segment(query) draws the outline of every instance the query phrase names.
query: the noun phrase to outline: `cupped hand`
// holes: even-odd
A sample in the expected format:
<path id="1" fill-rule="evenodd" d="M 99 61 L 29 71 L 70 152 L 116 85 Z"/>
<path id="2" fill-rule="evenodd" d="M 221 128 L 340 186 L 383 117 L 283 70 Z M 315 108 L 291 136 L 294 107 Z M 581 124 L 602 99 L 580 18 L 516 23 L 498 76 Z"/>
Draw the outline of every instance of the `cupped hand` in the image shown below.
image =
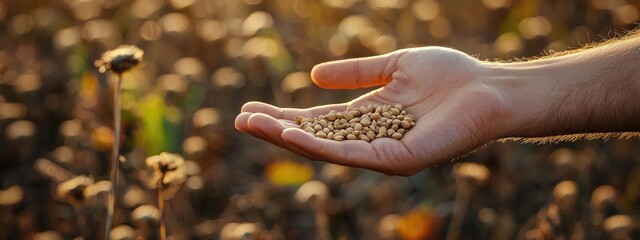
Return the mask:
<path id="1" fill-rule="evenodd" d="M 501 121 L 508 117 L 505 97 L 482 73 L 489 68 L 485 63 L 456 50 L 439 47 L 426 47 L 400 50 L 387 54 L 373 57 L 343 60 L 325 63 L 316 66 L 311 73 L 314 83 L 321 87 L 331 89 L 350 89 L 383 86 L 347 103 L 318 106 L 307 109 L 282 108 L 259 102 L 246 103 L 237 117 L 235 123 L 237 129 L 309 158 L 343 165 L 366 168 L 392 175 L 412 175 L 430 166 L 453 159 L 506 134 L 506 128 Z M 380 138 L 369 143 L 361 140 L 334 141 L 315 137 L 299 128 L 294 122 L 296 116 L 310 117 L 325 114 L 331 110 L 344 111 L 348 105 L 360 106 L 371 103 L 382 104 L 402 104 L 407 111 L 417 117 L 416 126 L 406 133 L 402 139 Z"/>

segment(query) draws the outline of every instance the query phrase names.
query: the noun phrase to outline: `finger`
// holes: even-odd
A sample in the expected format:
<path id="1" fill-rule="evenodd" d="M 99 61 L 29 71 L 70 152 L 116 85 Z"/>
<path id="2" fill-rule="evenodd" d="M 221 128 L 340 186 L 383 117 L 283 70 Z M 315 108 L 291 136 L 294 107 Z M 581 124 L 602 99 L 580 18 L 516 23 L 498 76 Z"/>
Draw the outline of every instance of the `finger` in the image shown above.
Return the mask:
<path id="1" fill-rule="evenodd" d="M 280 121 L 267 115 L 259 113 L 247 113 L 248 117 L 245 125 L 246 132 L 256 137 L 264 140 L 283 148 L 290 150 L 308 158 L 313 159 L 314 156 L 309 155 L 307 152 L 303 151 L 296 146 L 283 141 L 281 136 L 283 131 L 287 128 L 287 124 Z M 242 118 L 245 119 L 244 115 Z"/>
<path id="2" fill-rule="evenodd" d="M 249 129 L 247 122 L 252 113 L 248 112 L 241 112 L 236 118 L 234 124 L 236 129 L 244 133 L 248 133 Z"/>
<path id="3" fill-rule="evenodd" d="M 343 141 L 336 141 L 317 138 L 300 129 L 290 128 L 284 130 L 282 134 L 282 139 L 286 142 L 295 146 L 309 155 L 314 159 L 342 165 L 365 168 L 371 169 L 377 171 L 388 172 L 388 168 L 377 157 L 372 145 L 364 141 L 355 140 Z"/>
<path id="4" fill-rule="evenodd" d="M 247 102 L 242 108 L 241 112 L 263 113 L 277 119 L 281 119 L 294 120 L 296 116 L 301 116 L 305 117 L 318 116 L 327 113 L 332 110 L 343 111 L 347 108 L 347 103 L 339 104 L 324 105 L 306 109 L 286 108 L 281 108 L 268 104 L 260 102 Z"/>
<path id="5" fill-rule="evenodd" d="M 384 85 L 391 81 L 391 74 L 395 69 L 397 56 L 397 52 L 393 52 L 388 54 L 364 58 L 359 58 L 335 61 L 320 64 L 315 66 L 311 72 L 311 76 L 314 83 L 320 87 L 331 89 L 351 89 L 371 87 Z"/>

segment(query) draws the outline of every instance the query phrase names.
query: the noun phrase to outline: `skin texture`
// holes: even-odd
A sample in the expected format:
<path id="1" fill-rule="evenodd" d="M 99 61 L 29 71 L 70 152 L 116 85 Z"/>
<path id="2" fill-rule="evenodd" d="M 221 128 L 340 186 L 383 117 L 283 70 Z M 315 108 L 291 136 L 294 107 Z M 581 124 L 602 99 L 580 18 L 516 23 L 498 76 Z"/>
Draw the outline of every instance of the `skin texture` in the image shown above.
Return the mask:
<path id="1" fill-rule="evenodd" d="M 635 37 L 571 54 L 519 63 L 501 63 L 481 61 L 459 51 L 440 47 L 429 47 L 405 49 L 378 56 L 329 62 L 318 65 L 311 72 L 314 83 L 321 87 L 331 89 L 353 89 L 379 86 L 381 87 L 347 103 L 319 106 L 307 109 L 279 108 L 262 102 L 249 102 L 244 105 L 234 124 L 237 129 L 311 159 L 374 170 L 390 175 L 410 176 L 428 167 L 459 157 L 496 139 L 544 137 L 564 134 L 638 130 L 639 101 L 635 100 L 640 90 L 636 72 L 640 45 Z M 300 129 L 292 122 L 296 116 L 308 117 L 321 115 L 333 110 L 343 111 L 349 104 L 356 106 L 370 103 L 399 103 L 417 117 L 416 125 L 400 141 L 389 138 L 376 139 L 370 143 L 362 141 L 335 141 L 316 138 Z"/>

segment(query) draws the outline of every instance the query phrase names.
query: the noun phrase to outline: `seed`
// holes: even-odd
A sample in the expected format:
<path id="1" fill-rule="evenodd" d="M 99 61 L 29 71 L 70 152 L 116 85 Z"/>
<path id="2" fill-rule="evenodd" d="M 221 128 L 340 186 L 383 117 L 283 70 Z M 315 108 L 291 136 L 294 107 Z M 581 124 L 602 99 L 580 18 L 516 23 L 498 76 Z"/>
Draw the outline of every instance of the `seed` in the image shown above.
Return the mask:
<path id="1" fill-rule="evenodd" d="M 405 121 L 404 119 L 401 123 L 402 128 L 403 128 L 407 129 L 411 127 L 411 126 L 410 122 L 405 119 Z"/>
<path id="2" fill-rule="evenodd" d="M 362 106 L 358 109 L 361 114 L 365 114 L 367 112 L 367 108 L 364 106 Z"/>
<path id="3" fill-rule="evenodd" d="M 349 140 L 355 140 L 358 138 L 356 136 L 352 134 L 348 134 L 346 138 Z"/>
<path id="4" fill-rule="evenodd" d="M 315 132 L 315 136 L 321 138 L 327 138 L 327 134 L 321 131 L 316 133 Z"/>
<path id="5" fill-rule="evenodd" d="M 354 117 L 352 113 L 348 112 L 345 112 L 344 115 L 344 119 L 346 119 L 348 121 L 352 119 Z"/>
<path id="6" fill-rule="evenodd" d="M 376 134 L 372 131 L 368 131 L 366 134 L 367 137 L 371 140 L 375 139 Z"/>
<path id="7" fill-rule="evenodd" d="M 387 136 L 392 136 L 396 131 L 393 129 L 388 129 L 387 132 Z"/>
<path id="8" fill-rule="evenodd" d="M 380 127 L 378 131 L 378 134 L 386 134 L 387 132 L 387 128 L 385 127 Z"/>
<path id="9" fill-rule="evenodd" d="M 319 121 L 319 124 L 324 128 L 325 126 L 326 128 L 328 124 L 326 120 L 323 119 Z"/>
<path id="10" fill-rule="evenodd" d="M 371 121 L 367 119 L 363 120 L 359 122 L 364 126 L 369 126 L 371 123 Z"/>
<path id="11" fill-rule="evenodd" d="M 415 126 L 415 116 L 408 114 L 402 105 L 398 104 L 387 104 L 381 105 L 370 104 L 358 106 L 348 106 L 345 111 L 340 111 L 332 110 L 325 114 L 317 117 L 307 117 L 297 116 L 293 119 L 301 128 L 319 138 L 325 138 L 340 141 L 347 139 L 350 140 L 358 139 L 370 142 L 377 138 L 388 137 L 398 139 L 404 135 L 411 127 Z"/>
<path id="12" fill-rule="evenodd" d="M 394 133 L 390 136 L 395 139 L 399 139 L 402 138 L 403 134 L 398 132 Z"/>
<path id="13" fill-rule="evenodd" d="M 325 117 L 327 120 L 334 121 L 336 118 L 336 113 L 330 113 L 325 116 Z M 334 111 L 333 109 L 332 111 Z"/>
<path id="14" fill-rule="evenodd" d="M 375 109 L 375 107 L 373 105 L 369 104 L 366 109 L 367 109 L 367 113 L 368 111 L 369 113 L 374 111 Z"/>

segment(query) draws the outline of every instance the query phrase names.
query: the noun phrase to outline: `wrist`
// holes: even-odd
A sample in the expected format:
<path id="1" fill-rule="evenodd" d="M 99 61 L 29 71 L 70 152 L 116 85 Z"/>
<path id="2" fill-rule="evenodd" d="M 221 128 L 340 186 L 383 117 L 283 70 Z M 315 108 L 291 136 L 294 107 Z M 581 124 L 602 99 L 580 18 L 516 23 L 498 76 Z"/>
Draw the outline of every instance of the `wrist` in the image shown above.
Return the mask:
<path id="1" fill-rule="evenodd" d="M 503 94 L 508 103 L 507 116 L 504 120 L 504 137 L 540 137 L 579 133 L 638 131 L 640 127 L 637 120 L 640 113 L 640 103 L 636 100 L 640 90 L 637 71 L 638 50 L 626 45 L 611 44 L 573 54 L 526 62 L 510 63 L 497 63 L 485 62 L 485 80 Z"/>

